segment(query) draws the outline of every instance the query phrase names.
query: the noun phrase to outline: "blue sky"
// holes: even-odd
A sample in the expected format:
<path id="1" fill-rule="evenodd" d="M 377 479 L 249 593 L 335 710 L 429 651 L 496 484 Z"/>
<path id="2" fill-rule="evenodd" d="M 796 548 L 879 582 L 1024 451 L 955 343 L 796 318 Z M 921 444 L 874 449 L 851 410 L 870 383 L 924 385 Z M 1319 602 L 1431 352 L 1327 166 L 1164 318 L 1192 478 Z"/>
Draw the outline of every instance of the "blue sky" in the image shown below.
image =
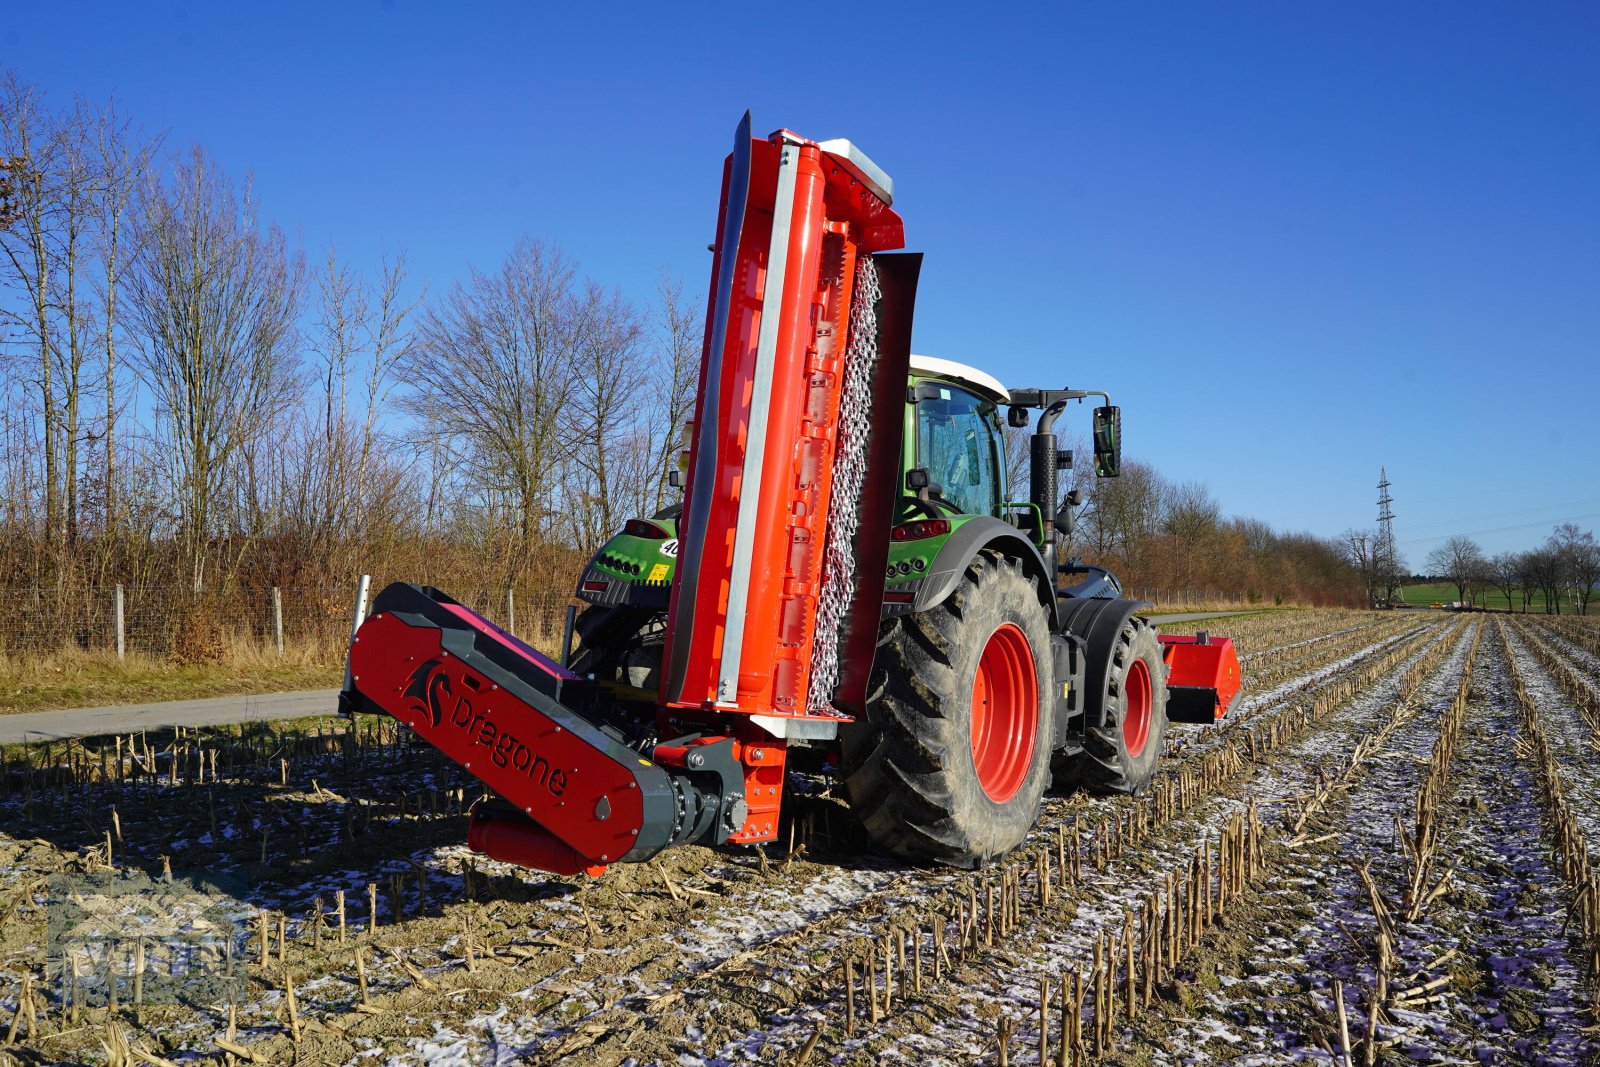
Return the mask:
<path id="1" fill-rule="evenodd" d="M 1587 4 L 806 5 L 429 4 L 393 3 L 29 4 L 0 20 L 0 59 L 57 96 L 117 94 L 130 112 L 180 145 L 201 142 L 237 175 L 253 170 L 264 213 L 297 235 L 313 259 L 331 242 L 360 265 L 403 246 L 417 276 L 439 290 L 471 266 L 492 267 L 522 232 L 557 240 L 595 277 L 643 300 L 664 267 L 704 289 L 722 156 L 740 113 L 751 107 L 757 127 L 853 139 L 894 177 L 911 248 L 926 252 L 915 349 L 990 367 L 1008 384 L 1108 388 L 1124 409 L 1126 448 L 1177 480 L 1204 480 L 1229 512 L 1326 535 L 1373 523 L 1379 466 L 1393 481 L 1398 540 L 1415 567 L 1439 538 L 1469 532 L 1491 551 L 1532 545 L 1564 518 L 1600 530 L 1600 5 Z"/>

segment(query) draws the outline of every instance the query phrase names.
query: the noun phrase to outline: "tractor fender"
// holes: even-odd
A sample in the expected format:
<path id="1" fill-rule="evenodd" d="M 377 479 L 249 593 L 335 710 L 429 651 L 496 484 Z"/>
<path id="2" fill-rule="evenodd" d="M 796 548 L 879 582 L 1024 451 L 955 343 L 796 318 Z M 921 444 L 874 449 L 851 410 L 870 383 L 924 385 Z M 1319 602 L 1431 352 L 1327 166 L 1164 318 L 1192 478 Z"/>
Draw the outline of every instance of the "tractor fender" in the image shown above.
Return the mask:
<path id="1" fill-rule="evenodd" d="M 1111 652 L 1122 629 L 1139 608 L 1149 606 L 1147 602 L 1121 599 L 1091 598 L 1067 598 L 1060 603 L 1060 630 L 1084 640 L 1086 653 L 1083 687 L 1086 694 L 1084 727 L 1098 727 L 1104 725 L 1100 720 L 1108 679 Z M 1163 675 L 1153 680 L 1164 687 L 1166 679 Z"/>
<path id="2" fill-rule="evenodd" d="M 1123 591 L 1119 581 L 1113 573 L 1104 567 L 1080 564 L 1069 569 L 1067 573 L 1072 576 L 1084 576 L 1079 581 L 1060 590 L 1060 597 L 1084 599 L 1090 598 L 1105 599 L 1116 599 L 1121 597 Z"/>
<path id="3" fill-rule="evenodd" d="M 1052 631 L 1058 630 L 1058 609 L 1052 594 L 1054 584 L 1048 568 L 1038 550 L 1026 536 L 1010 524 L 992 516 L 978 516 L 964 523 L 952 533 L 930 565 L 928 574 L 919 584 L 910 612 L 921 612 L 938 605 L 956 588 L 971 561 L 984 549 L 993 549 L 1020 562 L 1025 574 L 1034 579 L 1047 613 Z"/>

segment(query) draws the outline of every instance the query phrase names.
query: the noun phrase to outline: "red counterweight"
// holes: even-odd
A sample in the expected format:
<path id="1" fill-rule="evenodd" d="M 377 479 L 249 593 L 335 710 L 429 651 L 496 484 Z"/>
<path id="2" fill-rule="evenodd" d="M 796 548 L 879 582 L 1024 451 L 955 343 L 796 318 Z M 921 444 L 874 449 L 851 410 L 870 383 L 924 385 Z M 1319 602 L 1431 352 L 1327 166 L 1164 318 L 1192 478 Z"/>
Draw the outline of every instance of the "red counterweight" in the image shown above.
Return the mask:
<path id="1" fill-rule="evenodd" d="M 1158 635 L 1168 670 L 1167 684 L 1168 696 L 1167 715 L 1170 721 L 1206 724 L 1221 719 L 1239 698 L 1242 672 L 1231 638 L 1200 635 Z"/>

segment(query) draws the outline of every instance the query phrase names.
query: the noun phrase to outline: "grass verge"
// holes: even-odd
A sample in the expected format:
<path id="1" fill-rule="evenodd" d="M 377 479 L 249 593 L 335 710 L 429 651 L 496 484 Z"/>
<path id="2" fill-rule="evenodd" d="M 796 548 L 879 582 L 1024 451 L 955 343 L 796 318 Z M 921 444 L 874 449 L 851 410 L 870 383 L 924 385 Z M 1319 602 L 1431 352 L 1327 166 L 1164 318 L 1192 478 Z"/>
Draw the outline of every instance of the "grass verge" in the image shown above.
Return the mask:
<path id="1" fill-rule="evenodd" d="M 336 687 L 342 678 L 342 662 L 329 662 L 312 647 L 286 647 L 283 658 L 248 641 L 231 642 L 218 660 L 186 664 L 131 653 L 120 662 L 113 653 L 70 648 L 47 655 L 11 656 L 0 651 L 0 714 L 234 695 L 250 695 Z"/>

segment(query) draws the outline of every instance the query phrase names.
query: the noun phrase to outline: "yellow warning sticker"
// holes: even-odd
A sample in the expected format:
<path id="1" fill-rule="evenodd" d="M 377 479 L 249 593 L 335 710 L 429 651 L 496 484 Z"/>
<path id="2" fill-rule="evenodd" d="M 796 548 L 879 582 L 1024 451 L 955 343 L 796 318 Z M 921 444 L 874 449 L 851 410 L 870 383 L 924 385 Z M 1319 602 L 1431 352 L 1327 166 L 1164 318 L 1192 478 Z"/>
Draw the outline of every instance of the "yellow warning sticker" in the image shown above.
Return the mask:
<path id="1" fill-rule="evenodd" d="M 667 574 L 668 569 L 668 565 L 664 563 L 659 563 L 654 565 L 647 579 L 648 581 L 653 582 L 664 580 Z"/>

